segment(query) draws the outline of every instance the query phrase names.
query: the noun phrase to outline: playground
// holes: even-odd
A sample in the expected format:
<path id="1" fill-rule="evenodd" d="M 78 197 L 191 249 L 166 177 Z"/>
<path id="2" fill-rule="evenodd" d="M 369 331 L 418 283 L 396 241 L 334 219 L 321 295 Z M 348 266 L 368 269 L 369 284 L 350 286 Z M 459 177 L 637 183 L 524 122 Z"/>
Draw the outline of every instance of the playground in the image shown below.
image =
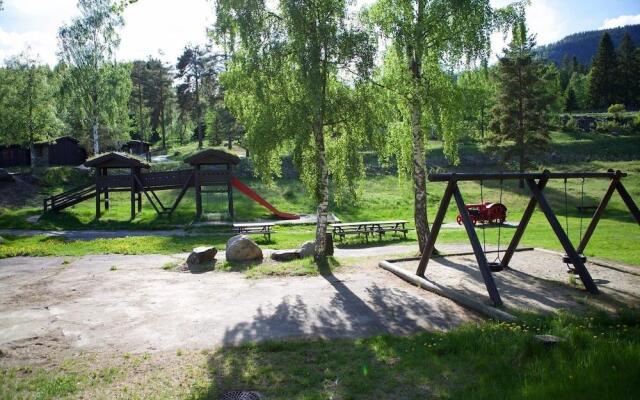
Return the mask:
<path id="1" fill-rule="evenodd" d="M 280 180 L 272 187 L 245 176 L 234 176 L 239 164 L 195 165 L 180 161 L 163 170 L 117 166 L 105 174 L 92 167 L 99 178 L 84 183 L 91 196 L 52 212 L 52 203 L 74 201 L 75 181 L 54 188 L 31 204 L 0 215 L 4 241 L 0 247 L 1 313 L 0 344 L 3 365 L 8 367 L 4 385 L 60 385 L 74 381 L 64 392 L 89 397 L 114 397 L 126 391 L 140 397 L 179 398 L 215 398 L 229 390 L 258 389 L 272 398 L 296 398 L 310 392 L 321 397 L 333 393 L 361 393 L 361 398 L 380 398 L 389 391 L 414 399 L 447 390 L 459 397 L 516 396 L 522 393 L 509 372 L 523 350 L 533 352 L 523 363 L 517 379 L 540 379 L 532 360 L 543 363 L 545 381 L 560 385 L 586 358 L 601 357 L 626 372 L 634 369 L 633 351 L 616 353 L 612 343 L 638 335 L 634 308 L 640 306 L 637 244 L 640 234 L 634 214 L 615 184 L 619 179 L 634 200 L 640 183 L 635 162 L 615 162 L 622 172 L 608 172 L 606 164 L 547 165 L 554 174 L 541 192 L 558 224 L 553 224 L 539 207 L 527 217 L 534 191 L 518 189 L 518 179 L 493 171 L 466 180 L 461 172 L 454 181 L 465 205 L 500 203 L 507 209 L 505 222 L 476 220 L 471 237 L 463 213 L 442 175 L 432 175 L 428 208 L 432 227 L 442 225 L 433 237 L 434 250 L 421 277 L 412 216 L 412 187 L 393 176 L 368 177 L 359 206 L 333 206 L 337 221 L 330 223 L 329 232 L 337 232 L 330 264 L 320 269 L 310 258 L 281 262 L 270 259 L 274 251 L 293 251 L 314 237 L 315 225 L 277 217 L 313 214 L 298 180 Z M 224 251 L 238 224 L 266 224 L 273 230 L 269 240 L 260 234 L 249 235 L 264 252 L 261 261 L 241 263 L 227 261 Z M 564 247 L 553 226 L 559 224 L 574 250 L 589 236 L 580 252 L 587 258 L 582 262 L 599 294 L 589 292 L 578 273 L 568 273 Z M 216 261 L 195 269 L 182 268 L 190 251 L 199 246 L 217 247 Z M 483 255 L 502 305 L 496 308 L 477 256 Z M 473 394 L 467 380 L 489 379 L 497 384 L 483 395 Z M 566 341 L 550 352 L 533 337 L 538 334 L 549 334 Z M 623 373 L 601 385 L 597 393 L 610 392 L 632 379 Z M 511 243 L 520 235 L 506 268 L 495 272 L 488 264 L 502 262 Z M 531 177 L 537 185 L 546 173 L 543 168 Z M 571 393 L 586 393 L 587 387 L 575 383 Z M 430 376 L 429 385 L 414 385 L 424 375 Z M 282 376 L 297 376 L 295 383 L 284 383 Z M 590 229 L 595 214 L 601 215 L 595 229 Z M 201 183 L 199 214 L 196 179 Z M 33 372 L 21 379 L 26 364 Z M 609 197 L 601 212 L 597 211 L 604 197 Z M 418 281 L 402 277 L 403 271 Z"/>

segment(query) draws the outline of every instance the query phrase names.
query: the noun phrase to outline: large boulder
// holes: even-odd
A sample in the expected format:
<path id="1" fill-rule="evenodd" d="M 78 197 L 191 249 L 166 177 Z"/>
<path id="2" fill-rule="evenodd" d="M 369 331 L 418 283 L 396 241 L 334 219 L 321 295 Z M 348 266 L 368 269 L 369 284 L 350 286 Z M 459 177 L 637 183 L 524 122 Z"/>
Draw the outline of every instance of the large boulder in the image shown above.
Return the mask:
<path id="1" fill-rule="evenodd" d="M 315 241 L 307 241 L 305 242 L 304 242 L 299 250 L 300 255 L 302 258 L 311 257 L 314 255 L 315 249 Z"/>
<path id="2" fill-rule="evenodd" d="M 187 259 L 187 264 L 192 265 L 208 262 L 214 261 L 218 250 L 214 247 L 209 247 L 203 246 L 201 247 L 197 247 L 192 250 Z"/>
<path id="3" fill-rule="evenodd" d="M 275 251 L 271 253 L 271 259 L 275 261 L 290 261 L 301 258 L 300 253 L 298 250 L 282 250 L 280 251 Z"/>
<path id="4" fill-rule="evenodd" d="M 260 260 L 264 257 L 262 251 L 260 248 L 252 239 L 245 235 L 237 235 L 232 237 L 227 241 L 226 248 L 226 259 L 229 261 L 241 261 L 239 262 L 248 261 Z"/>

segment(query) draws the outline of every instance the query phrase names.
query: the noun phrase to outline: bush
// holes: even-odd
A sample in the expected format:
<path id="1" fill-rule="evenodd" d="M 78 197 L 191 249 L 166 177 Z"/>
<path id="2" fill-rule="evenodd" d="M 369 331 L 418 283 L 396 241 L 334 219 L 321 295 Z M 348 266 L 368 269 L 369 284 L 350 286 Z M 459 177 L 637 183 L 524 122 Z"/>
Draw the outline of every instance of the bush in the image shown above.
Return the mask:
<path id="1" fill-rule="evenodd" d="M 566 122 L 564 125 L 563 130 L 567 132 L 574 132 L 578 131 L 578 125 L 576 120 L 572 115 Z"/>
<path id="2" fill-rule="evenodd" d="M 87 170 L 74 167 L 62 166 L 60 167 L 49 167 L 45 169 L 42 169 L 37 172 L 38 178 L 41 186 L 47 187 L 68 186 L 79 186 L 90 182 L 90 178 L 89 171 Z"/>
<path id="3" fill-rule="evenodd" d="M 596 131 L 601 133 L 605 133 L 609 134 L 616 135 L 628 134 L 630 130 L 630 126 L 626 125 L 614 120 L 615 121 L 598 121 L 596 124 Z"/>
<path id="4" fill-rule="evenodd" d="M 622 115 L 626 110 L 625 106 L 622 104 L 612 104 L 614 105 L 610 105 L 607 111 L 608 113 L 613 115 L 615 120 L 619 121 L 621 119 Z"/>

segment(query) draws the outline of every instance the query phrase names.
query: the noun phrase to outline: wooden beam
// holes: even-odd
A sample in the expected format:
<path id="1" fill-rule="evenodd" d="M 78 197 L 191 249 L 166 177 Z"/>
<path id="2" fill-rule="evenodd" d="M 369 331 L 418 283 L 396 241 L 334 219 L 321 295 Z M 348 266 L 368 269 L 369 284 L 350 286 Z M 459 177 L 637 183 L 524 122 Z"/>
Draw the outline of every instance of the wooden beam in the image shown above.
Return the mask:
<path id="1" fill-rule="evenodd" d="M 455 200 L 465 228 L 466 230 L 473 250 L 487 290 L 492 303 L 496 306 L 502 306 L 502 301 L 490 270 L 487 264 L 487 260 L 481 244 L 475 231 L 475 228 L 465 205 L 464 200 L 456 182 L 453 182 L 453 196 Z"/>
<path id="2" fill-rule="evenodd" d="M 501 265 L 503 268 L 508 267 L 509 263 L 515 252 L 535 210 L 537 205 L 536 197 L 532 195 L 511 241 L 501 260 Z M 537 185 L 541 192 L 544 189 L 548 181 L 548 177 L 545 176 L 540 179 Z"/>
<path id="3" fill-rule="evenodd" d="M 99 182 L 100 180 L 100 175 L 101 173 L 99 168 L 96 168 L 95 175 L 95 187 L 96 203 L 95 218 L 97 221 L 100 217 L 101 212 L 100 199 L 100 190 L 101 190 Z"/>
<path id="4" fill-rule="evenodd" d="M 196 219 L 200 219 L 202 215 L 202 199 L 200 181 L 200 165 L 195 165 L 195 171 L 194 180 L 196 207 Z"/>
<path id="5" fill-rule="evenodd" d="M 195 178 L 195 171 L 193 171 L 191 175 L 189 177 L 184 183 L 181 190 L 178 195 L 174 203 L 169 211 L 169 215 L 170 217 L 181 201 L 189 187 L 191 186 L 190 184 Z"/>
<path id="6" fill-rule="evenodd" d="M 616 188 L 618 192 L 627 206 L 627 207 L 636 220 L 637 223 L 640 224 L 640 212 L 637 206 L 628 192 L 624 186 L 621 181 L 617 184 Z"/>
<path id="7" fill-rule="evenodd" d="M 586 289 L 590 292 L 595 294 L 600 293 L 598 289 L 576 250 L 556 217 L 552 209 L 536 183 L 534 179 L 527 179 L 527 183 L 530 189 L 536 198 L 539 205 L 560 242 L 580 277 Z"/>
<path id="8" fill-rule="evenodd" d="M 598 223 L 608 204 L 620 180 L 620 176 L 616 175 L 611 181 L 609 186 L 605 194 L 601 200 L 596 210 L 593 215 L 592 219 L 583 235 L 579 244 L 576 250 L 579 255 L 583 253 L 586 247 L 596 228 Z"/>
<path id="9" fill-rule="evenodd" d="M 427 241 L 423 250 L 416 274 L 417 275 L 423 277 L 430 259 L 434 250 L 436 241 L 450 203 L 453 191 L 453 187 L 455 186 L 455 182 L 450 181 L 447 186 L 442 197 L 439 208 L 433 223 L 430 234 L 427 239 Z"/>

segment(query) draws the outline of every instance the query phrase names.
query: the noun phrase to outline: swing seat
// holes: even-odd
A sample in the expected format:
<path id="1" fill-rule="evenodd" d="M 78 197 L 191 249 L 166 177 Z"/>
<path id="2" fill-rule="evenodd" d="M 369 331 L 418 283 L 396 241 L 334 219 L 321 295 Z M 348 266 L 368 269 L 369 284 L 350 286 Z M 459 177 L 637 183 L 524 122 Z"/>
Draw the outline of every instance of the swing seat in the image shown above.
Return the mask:
<path id="1" fill-rule="evenodd" d="M 492 272 L 499 272 L 503 270 L 502 264 L 499 262 L 488 262 L 487 265 Z"/>
<path id="2" fill-rule="evenodd" d="M 570 264 L 572 263 L 569 256 L 566 254 L 565 254 L 562 259 L 565 264 Z M 587 259 L 583 254 L 579 254 L 579 256 L 583 264 L 586 263 Z"/>

